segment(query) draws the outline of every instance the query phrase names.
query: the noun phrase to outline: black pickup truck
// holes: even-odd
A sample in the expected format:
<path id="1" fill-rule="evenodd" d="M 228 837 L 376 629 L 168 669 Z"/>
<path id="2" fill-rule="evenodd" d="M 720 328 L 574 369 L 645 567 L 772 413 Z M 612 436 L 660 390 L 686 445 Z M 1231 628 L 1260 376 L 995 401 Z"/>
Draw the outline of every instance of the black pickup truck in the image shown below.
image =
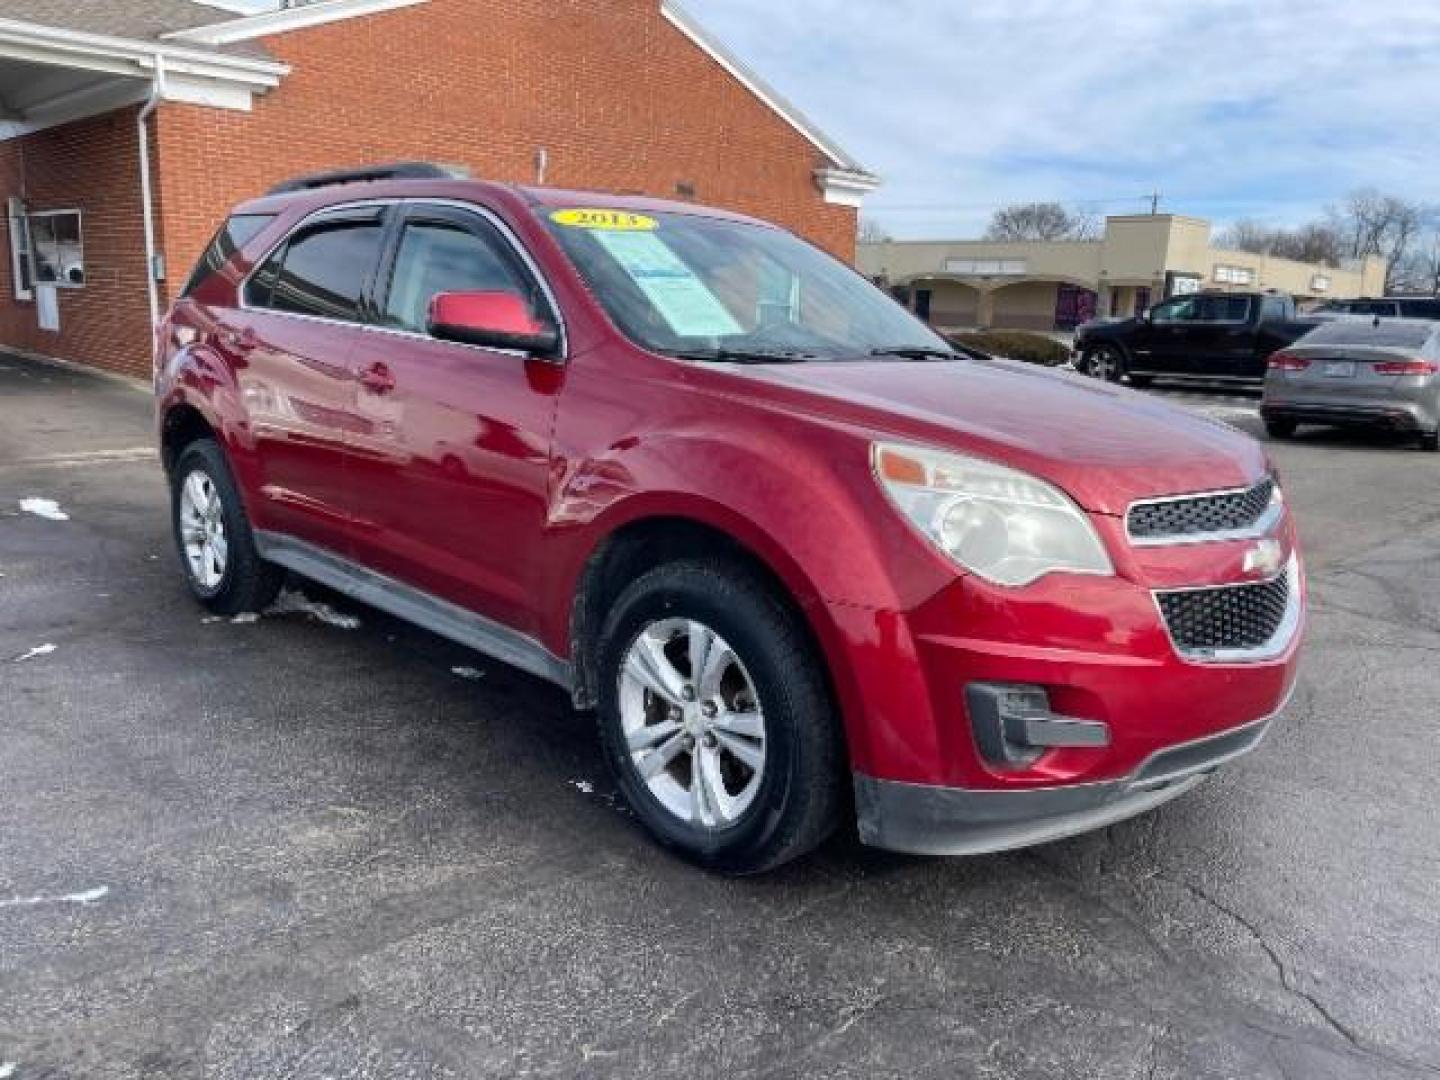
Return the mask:
<path id="1" fill-rule="evenodd" d="M 1131 383 L 1140 386 L 1158 377 L 1209 381 L 1257 383 L 1264 379 L 1268 357 L 1318 325 L 1318 320 L 1297 319 L 1294 300 L 1285 294 L 1250 292 L 1201 292 L 1167 299 L 1136 318 L 1085 323 L 1077 330 L 1074 349 L 1078 369 L 1111 382 L 1128 375 Z"/>

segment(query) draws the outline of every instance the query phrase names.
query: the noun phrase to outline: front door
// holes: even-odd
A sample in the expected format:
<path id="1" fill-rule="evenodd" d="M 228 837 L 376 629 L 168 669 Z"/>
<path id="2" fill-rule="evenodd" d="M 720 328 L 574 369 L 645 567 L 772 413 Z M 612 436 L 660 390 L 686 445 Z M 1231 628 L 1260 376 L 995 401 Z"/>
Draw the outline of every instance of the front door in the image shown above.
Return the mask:
<path id="1" fill-rule="evenodd" d="M 257 524 L 338 552 L 346 551 L 354 517 L 346 475 L 349 445 L 359 423 L 351 355 L 362 337 L 363 298 L 382 250 L 383 211 L 369 208 L 324 214 L 304 224 L 264 262 L 245 287 L 244 308 L 228 313 L 216 344 L 228 354 L 251 425 L 264 505 L 255 509 Z"/>
<path id="2" fill-rule="evenodd" d="M 363 521 L 357 554 L 360 561 L 401 581 L 526 633 L 535 631 L 533 583 L 538 569 L 537 541 L 547 522 L 551 427 L 564 367 L 511 352 L 441 341 L 428 336 L 425 320 L 431 299 L 439 292 L 509 290 L 522 294 L 540 319 L 553 322 L 551 307 L 531 269 L 498 221 L 482 213 L 449 205 L 407 205 L 375 287 L 378 330 L 369 334 L 356 352 L 361 429 L 356 439 L 353 482 Z"/>
<path id="3" fill-rule="evenodd" d="M 1140 320 L 1131 343 L 1132 355 L 1131 369 L 1140 372 L 1181 375 L 1194 374 L 1193 356 L 1204 327 L 1198 321 L 1198 296 L 1185 296 L 1171 299 L 1156 306 Z"/>

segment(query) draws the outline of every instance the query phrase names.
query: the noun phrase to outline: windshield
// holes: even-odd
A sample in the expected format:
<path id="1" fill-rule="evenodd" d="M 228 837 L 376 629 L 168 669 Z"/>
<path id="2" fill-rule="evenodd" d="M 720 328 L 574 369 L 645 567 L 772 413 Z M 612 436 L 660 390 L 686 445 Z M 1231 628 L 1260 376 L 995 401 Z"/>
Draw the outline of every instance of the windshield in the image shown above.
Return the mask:
<path id="1" fill-rule="evenodd" d="M 871 358 L 873 351 L 951 354 L 949 346 L 882 291 L 840 262 L 783 230 L 746 223 L 678 213 L 644 214 L 588 209 L 546 211 L 546 223 L 618 327 L 632 340 L 650 351 L 698 358 L 735 359 L 744 356 L 790 360 Z"/>

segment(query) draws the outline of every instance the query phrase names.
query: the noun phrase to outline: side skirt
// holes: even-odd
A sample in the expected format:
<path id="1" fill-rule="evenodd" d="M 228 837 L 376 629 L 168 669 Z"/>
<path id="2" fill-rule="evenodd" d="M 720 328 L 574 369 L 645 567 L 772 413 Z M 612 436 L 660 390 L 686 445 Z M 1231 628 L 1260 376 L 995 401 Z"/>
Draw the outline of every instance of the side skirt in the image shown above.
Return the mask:
<path id="1" fill-rule="evenodd" d="M 572 691 L 573 675 L 570 663 L 554 655 L 538 641 L 501 624 L 354 563 L 315 545 L 279 533 L 257 531 L 254 536 L 260 557 L 324 585 L 354 599 Z"/>

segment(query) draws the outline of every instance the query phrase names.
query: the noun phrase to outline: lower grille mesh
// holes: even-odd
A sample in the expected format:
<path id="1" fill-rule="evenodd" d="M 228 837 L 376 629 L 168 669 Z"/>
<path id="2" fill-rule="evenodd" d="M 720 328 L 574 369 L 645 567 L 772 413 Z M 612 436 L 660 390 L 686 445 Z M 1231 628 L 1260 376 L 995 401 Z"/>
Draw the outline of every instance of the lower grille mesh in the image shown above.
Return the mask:
<path id="1" fill-rule="evenodd" d="M 1202 654 L 1220 650 L 1249 650 L 1261 648 L 1273 639 L 1283 623 L 1290 600 L 1290 575 L 1283 574 L 1272 581 L 1208 589 L 1158 593 L 1157 598 L 1174 644 L 1183 653 Z"/>

